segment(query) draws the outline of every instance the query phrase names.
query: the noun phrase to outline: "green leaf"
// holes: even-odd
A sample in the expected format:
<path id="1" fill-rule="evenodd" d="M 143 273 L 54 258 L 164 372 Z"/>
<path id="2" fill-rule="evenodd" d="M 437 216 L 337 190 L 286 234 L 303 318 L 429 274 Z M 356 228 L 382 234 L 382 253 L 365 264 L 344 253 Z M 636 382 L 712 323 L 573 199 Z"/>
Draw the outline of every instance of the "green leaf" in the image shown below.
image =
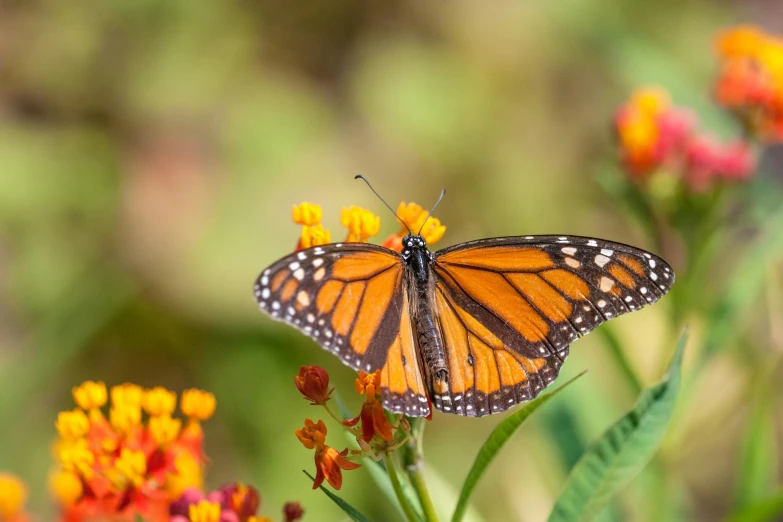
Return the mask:
<path id="1" fill-rule="evenodd" d="M 529 403 L 525 407 L 509 416 L 494 429 L 480 449 L 472 466 L 463 484 L 459 499 L 452 518 L 452 522 L 459 522 L 464 516 L 471 495 L 475 487 L 487 468 L 505 444 L 522 424 L 532 413 L 581 376 L 587 372 L 582 372 L 559 388 Z"/>
<path id="2" fill-rule="evenodd" d="M 775 496 L 747 507 L 727 518 L 725 522 L 776 522 L 780 521 L 783 514 L 783 490 Z"/>
<path id="3" fill-rule="evenodd" d="M 665 378 L 657 385 L 643 392 L 636 406 L 615 424 L 595 443 L 586 452 L 573 468 L 562 493 L 558 499 L 548 520 L 554 522 L 588 521 L 592 519 L 606 506 L 610 499 L 636 475 L 651 458 L 659 446 L 671 419 L 680 386 L 683 353 L 687 338 L 687 332 L 683 332 Z"/>
<path id="4" fill-rule="evenodd" d="M 368 522 L 368 519 L 360 512 L 343 499 L 322 486 L 318 486 L 322 491 L 355 522 Z M 303 470 L 304 474 L 314 481 L 315 479 L 308 472 Z"/>
<path id="5" fill-rule="evenodd" d="M 775 424 L 775 407 L 773 402 L 776 372 L 770 371 L 778 366 L 773 362 L 761 372 L 765 373 L 756 377 L 755 381 L 754 399 L 751 406 L 741 448 L 736 485 L 736 507 L 740 509 L 753 505 L 767 498 L 775 491 L 778 457 Z"/>

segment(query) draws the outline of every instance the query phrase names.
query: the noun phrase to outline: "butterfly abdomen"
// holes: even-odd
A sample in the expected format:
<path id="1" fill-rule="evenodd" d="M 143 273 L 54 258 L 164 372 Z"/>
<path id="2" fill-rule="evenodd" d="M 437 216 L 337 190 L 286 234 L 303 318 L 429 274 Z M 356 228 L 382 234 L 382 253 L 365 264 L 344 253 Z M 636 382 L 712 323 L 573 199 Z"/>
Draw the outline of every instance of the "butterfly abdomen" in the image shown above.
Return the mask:
<path id="1" fill-rule="evenodd" d="M 412 249 L 406 260 L 411 271 L 413 282 L 412 292 L 416 296 L 413 314 L 418 336 L 419 346 L 425 364 L 431 376 L 440 381 L 448 382 L 448 373 L 445 350 L 434 319 L 431 304 L 430 266 L 431 256 L 426 247 Z"/>

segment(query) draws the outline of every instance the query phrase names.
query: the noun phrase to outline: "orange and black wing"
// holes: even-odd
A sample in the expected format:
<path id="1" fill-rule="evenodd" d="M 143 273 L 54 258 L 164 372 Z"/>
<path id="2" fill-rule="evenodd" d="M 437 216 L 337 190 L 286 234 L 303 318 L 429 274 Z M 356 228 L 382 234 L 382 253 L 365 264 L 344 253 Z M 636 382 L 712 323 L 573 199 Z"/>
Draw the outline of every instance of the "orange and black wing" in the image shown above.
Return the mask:
<path id="1" fill-rule="evenodd" d="M 403 413 L 409 416 L 427 416 L 430 412 L 427 396 L 426 387 L 421 369 L 417 340 L 410 313 L 410 307 L 407 292 L 407 284 L 403 292 L 402 309 L 398 334 L 389 347 L 387 359 L 381 374 L 381 382 L 382 404 L 388 410 L 394 413 Z"/>
<path id="2" fill-rule="evenodd" d="M 396 252 L 366 243 L 338 243 L 314 247 L 290 255 L 278 261 L 262 272 L 253 288 L 260 308 L 273 318 L 292 325 L 338 356 L 344 363 L 354 369 L 371 372 L 381 369 L 382 404 L 392 412 L 418 416 L 429 415 L 429 408 L 419 363 L 416 339 L 411 321 L 402 260 Z"/>
<path id="3" fill-rule="evenodd" d="M 671 266 L 657 256 L 630 246 L 598 239 L 573 236 L 528 236 L 478 240 L 436 252 L 432 270 L 437 278 L 434 298 L 449 365 L 449 383 L 433 382 L 432 399 L 436 408 L 445 412 L 479 416 L 504 410 L 519 402 L 532 399 L 555 379 L 568 353 L 568 345 L 603 322 L 656 301 L 670 289 L 675 279 Z"/>
<path id="4" fill-rule="evenodd" d="M 404 297 L 402 281 L 403 265 L 400 257 L 393 251 L 366 243 L 337 243 L 315 247 L 297 252 L 281 259 L 262 272 L 256 281 L 254 291 L 259 307 L 273 318 L 292 325 L 338 356 L 345 364 L 357 370 L 372 372 L 385 366 L 388 349 L 399 336 Z"/>

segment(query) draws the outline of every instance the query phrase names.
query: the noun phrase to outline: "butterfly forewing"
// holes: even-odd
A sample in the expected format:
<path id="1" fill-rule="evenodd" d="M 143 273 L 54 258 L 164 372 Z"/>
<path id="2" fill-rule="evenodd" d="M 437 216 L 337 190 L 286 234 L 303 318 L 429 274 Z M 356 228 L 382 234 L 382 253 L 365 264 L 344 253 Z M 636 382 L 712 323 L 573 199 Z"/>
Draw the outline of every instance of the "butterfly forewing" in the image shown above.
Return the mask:
<path id="1" fill-rule="evenodd" d="M 274 318 L 291 324 L 339 357 L 344 363 L 357 370 L 374 371 L 384 366 L 389 347 L 398 339 L 403 305 L 402 279 L 403 267 L 400 257 L 393 251 L 366 243 L 339 243 L 315 247 L 297 252 L 281 259 L 262 272 L 253 288 L 260 308 Z"/>

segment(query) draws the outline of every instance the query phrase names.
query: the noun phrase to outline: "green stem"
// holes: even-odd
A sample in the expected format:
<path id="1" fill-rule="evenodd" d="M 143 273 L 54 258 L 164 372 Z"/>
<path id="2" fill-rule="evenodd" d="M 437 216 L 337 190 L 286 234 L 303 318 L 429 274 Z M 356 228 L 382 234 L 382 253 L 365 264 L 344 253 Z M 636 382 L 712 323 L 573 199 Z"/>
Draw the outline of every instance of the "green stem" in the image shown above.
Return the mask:
<path id="1" fill-rule="evenodd" d="M 384 459 L 385 466 L 393 487 L 394 492 L 408 522 L 420 522 L 418 517 L 409 503 L 403 492 L 401 484 L 391 455 L 387 453 Z"/>
<path id="2" fill-rule="evenodd" d="M 422 444 L 424 423 L 424 419 L 420 418 L 410 419 L 412 436 L 409 440 L 401 449 L 402 461 L 405 471 L 409 478 L 410 482 L 417 494 L 424 516 L 426 522 L 438 522 L 439 520 L 423 476 L 423 459 Z"/>
<path id="3" fill-rule="evenodd" d="M 644 387 L 637 374 L 627 357 L 621 343 L 612 329 L 608 325 L 598 330 L 603 336 L 606 341 L 606 344 L 613 356 L 616 362 L 621 368 L 627 384 L 632 390 L 634 396 L 638 396 L 642 391 Z"/>

